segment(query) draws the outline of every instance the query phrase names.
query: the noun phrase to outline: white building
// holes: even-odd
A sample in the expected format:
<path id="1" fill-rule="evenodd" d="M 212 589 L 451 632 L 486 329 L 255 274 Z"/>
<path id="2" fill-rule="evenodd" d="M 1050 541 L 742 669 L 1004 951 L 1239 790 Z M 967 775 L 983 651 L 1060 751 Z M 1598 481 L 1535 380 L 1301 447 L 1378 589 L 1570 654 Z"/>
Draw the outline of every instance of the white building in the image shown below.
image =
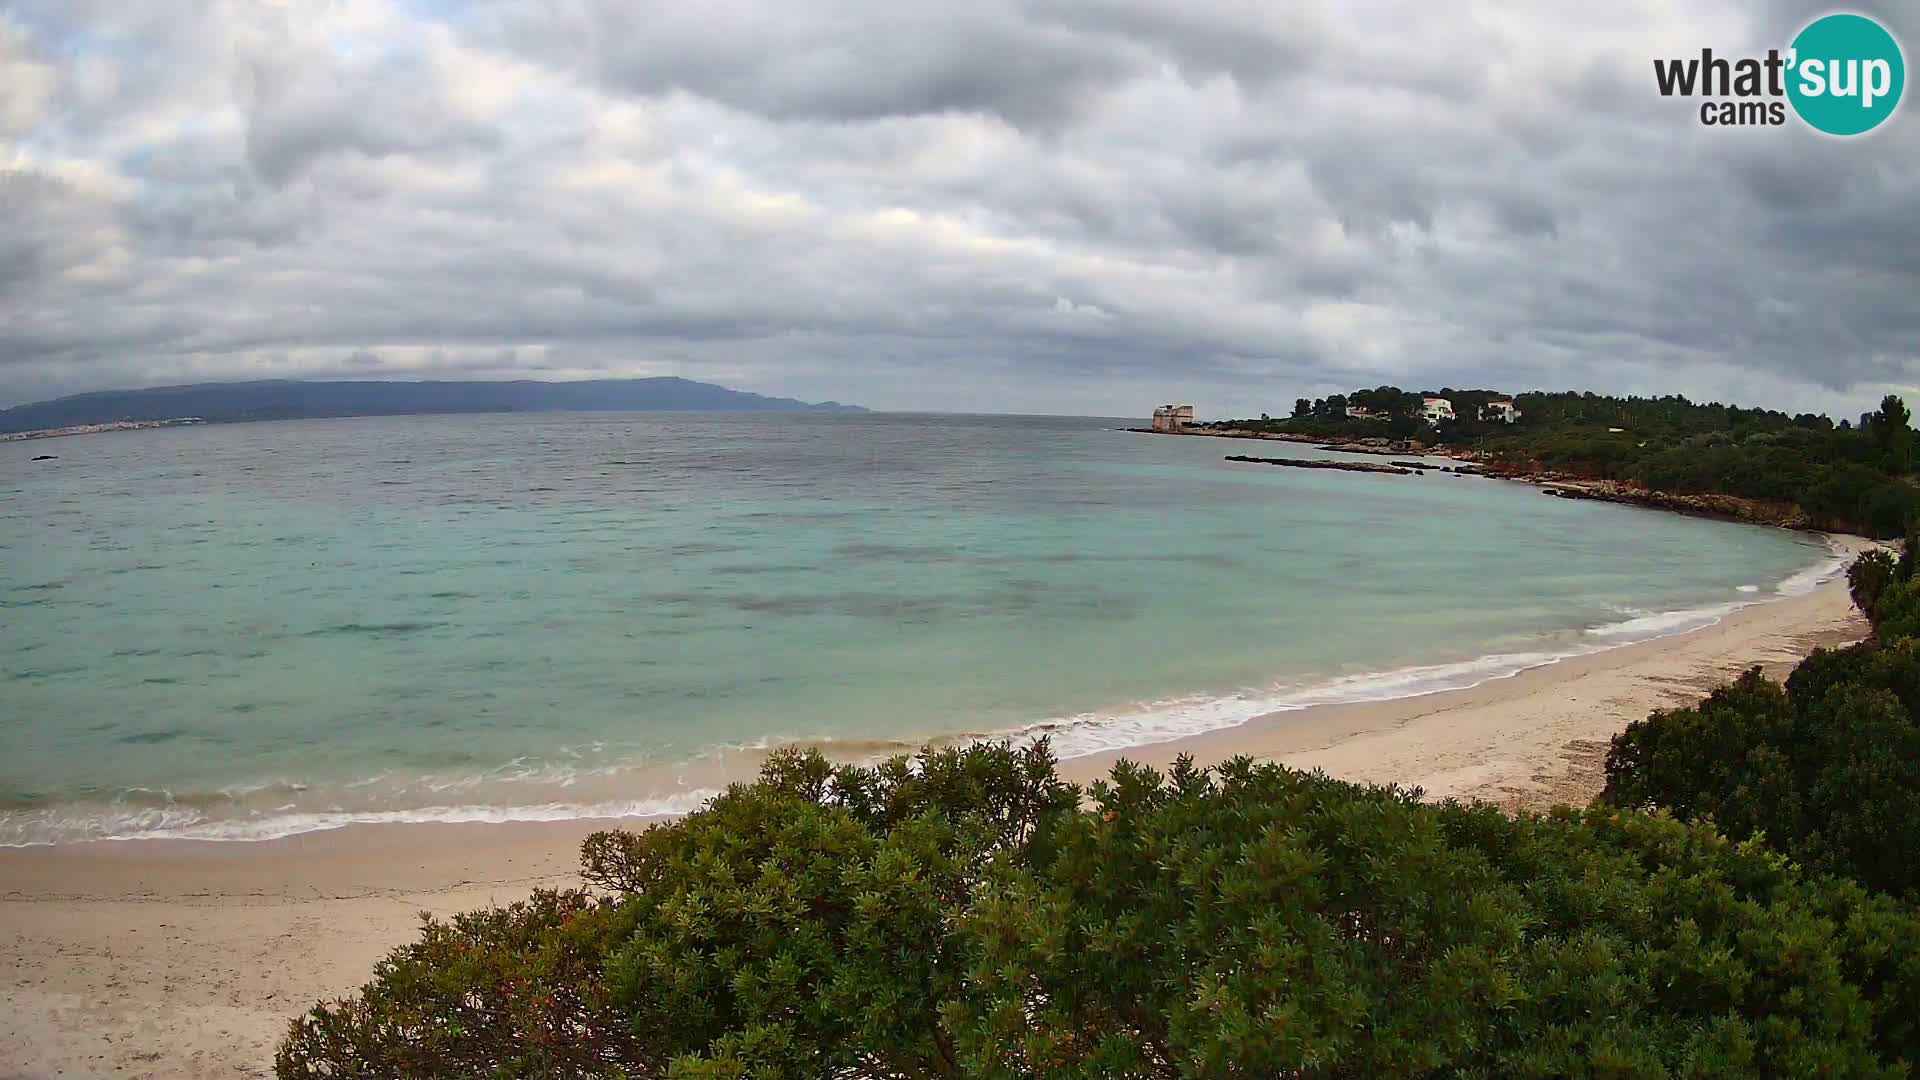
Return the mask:
<path id="1" fill-rule="evenodd" d="M 1349 418 L 1370 419 L 1388 419 L 1386 413 L 1368 409 L 1364 407 L 1348 405 L 1345 412 Z"/>
<path id="2" fill-rule="evenodd" d="M 1512 400 L 1489 401 L 1479 409 L 1479 418 L 1484 421 L 1495 420 L 1510 424 L 1515 422 L 1522 416 Z"/>
<path id="3" fill-rule="evenodd" d="M 1190 405 L 1175 405 L 1169 404 L 1155 408 L 1152 415 L 1152 431 L 1164 433 L 1178 433 L 1194 422 L 1194 407 Z"/>
<path id="4" fill-rule="evenodd" d="M 1427 397 L 1423 399 L 1423 404 L 1420 415 L 1430 424 L 1437 425 L 1441 419 L 1452 420 L 1456 418 L 1452 403 L 1449 399 L 1437 397 Z"/>

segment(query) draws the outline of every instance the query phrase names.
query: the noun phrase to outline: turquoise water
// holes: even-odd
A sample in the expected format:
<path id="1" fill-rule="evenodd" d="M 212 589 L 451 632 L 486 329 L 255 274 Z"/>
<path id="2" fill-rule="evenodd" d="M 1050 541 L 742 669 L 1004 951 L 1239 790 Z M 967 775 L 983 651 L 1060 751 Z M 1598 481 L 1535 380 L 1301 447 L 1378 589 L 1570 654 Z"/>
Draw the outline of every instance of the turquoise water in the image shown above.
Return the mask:
<path id="1" fill-rule="evenodd" d="M 0 445 L 0 844 L 146 835 L 257 838 L 363 820 L 526 818 L 666 809 L 694 803 L 732 755 L 791 741 L 826 741 L 856 755 L 953 735 L 1048 730 L 1064 755 L 1172 738 L 1277 709 L 1466 685 L 1570 654 L 1705 624 L 1735 605 L 1805 586 L 1834 563 L 1824 546 L 1795 534 L 1542 496 L 1535 488 L 1491 480 L 1311 472 L 1223 462 L 1250 444 L 1128 434 L 1101 420 L 910 416 L 580 414 L 364 419 L 215 426 Z M 1261 454 L 1323 456 L 1309 448 L 1259 443 Z"/>

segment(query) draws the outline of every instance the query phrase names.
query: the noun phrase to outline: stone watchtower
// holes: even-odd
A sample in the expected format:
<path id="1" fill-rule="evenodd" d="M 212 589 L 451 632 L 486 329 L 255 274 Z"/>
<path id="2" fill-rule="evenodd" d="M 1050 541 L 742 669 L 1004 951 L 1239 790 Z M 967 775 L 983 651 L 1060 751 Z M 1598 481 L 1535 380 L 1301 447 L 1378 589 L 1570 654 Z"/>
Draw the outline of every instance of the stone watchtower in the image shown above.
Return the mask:
<path id="1" fill-rule="evenodd" d="M 1168 404 L 1155 408 L 1152 415 L 1152 431 L 1162 433 L 1179 433 L 1192 424 L 1194 419 L 1194 407 L 1190 405 L 1176 405 Z"/>

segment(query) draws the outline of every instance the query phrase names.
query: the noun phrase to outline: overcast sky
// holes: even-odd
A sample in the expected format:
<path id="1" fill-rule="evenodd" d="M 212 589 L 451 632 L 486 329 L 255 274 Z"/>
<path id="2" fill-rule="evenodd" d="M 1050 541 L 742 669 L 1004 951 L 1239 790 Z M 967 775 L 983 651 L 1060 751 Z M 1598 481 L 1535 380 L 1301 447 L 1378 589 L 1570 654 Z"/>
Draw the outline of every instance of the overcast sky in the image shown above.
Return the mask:
<path id="1" fill-rule="evenodd" d="M 1693 104 L 1657 96 L 1652 58 L 1781 48 L 1825 2 L 1278 0 L 0 0 L 0 406 L 84 389 L 260 377 L 563 378 L 674 374 L 769 393 L 889 408 L 1136 415 L 1163 401 L 1194 401 L 1203 416 L 1287 410 L 1295 397 L 1381 383 L 1670 393 L 1848 414 L 1920 384 L 1920 120 L 1911 101 L 1875 134 L 1843 141 L 1788 127 L 1704 128 Z M 1895 30 L 1914 64 L 1920 19 L 1907 4 L 1861 9 Z"/>

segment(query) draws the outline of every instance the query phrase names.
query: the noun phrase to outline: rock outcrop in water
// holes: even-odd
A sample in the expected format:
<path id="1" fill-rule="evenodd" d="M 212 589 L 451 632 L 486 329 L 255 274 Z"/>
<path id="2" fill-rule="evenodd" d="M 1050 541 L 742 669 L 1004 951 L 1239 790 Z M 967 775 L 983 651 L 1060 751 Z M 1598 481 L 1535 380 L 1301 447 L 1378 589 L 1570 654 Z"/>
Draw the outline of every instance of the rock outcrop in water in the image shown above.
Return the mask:
<path id="1" fill-rule="evenodd" d="M 1401 475 L 1416 475 L 1416 470 L 1396 466 L 1361 462 L 1347 462 L 1318 459 L 1261 458 L 1242 455 L 1227 455 L 1225 461 L 1256 463 L 1287 467 Z"/>

